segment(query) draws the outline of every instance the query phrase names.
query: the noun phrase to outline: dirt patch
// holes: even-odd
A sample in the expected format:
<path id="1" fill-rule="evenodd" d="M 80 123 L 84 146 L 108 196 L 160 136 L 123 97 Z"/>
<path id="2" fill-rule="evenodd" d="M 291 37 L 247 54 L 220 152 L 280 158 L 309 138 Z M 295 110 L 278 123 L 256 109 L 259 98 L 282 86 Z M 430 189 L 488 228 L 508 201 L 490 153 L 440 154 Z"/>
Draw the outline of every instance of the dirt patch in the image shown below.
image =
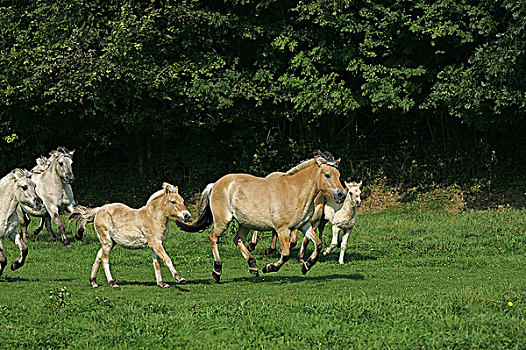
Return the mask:
<path id="1" fill-rule="evenodd" d="M 387 187 L 387 186 L 374 184 L 363 189 L 363 204 L 359 211 L 362 213 L 373 213 L 382 211 L 386 209 L 402 205 L 413 206 L 421 210 L 434 211 L 443 211 L 452 214 L 456 214 L 461 213 L 466 210 L 481 210 L 511 208 L 526 208 L 526 189 L 524 185 L 494 187 L 482 186 L 473 187 L 468 189 L 462 189 L 455 185 L 442 188 L 437 187 L 424 190 L 415 188 L 404 189 Z"/>

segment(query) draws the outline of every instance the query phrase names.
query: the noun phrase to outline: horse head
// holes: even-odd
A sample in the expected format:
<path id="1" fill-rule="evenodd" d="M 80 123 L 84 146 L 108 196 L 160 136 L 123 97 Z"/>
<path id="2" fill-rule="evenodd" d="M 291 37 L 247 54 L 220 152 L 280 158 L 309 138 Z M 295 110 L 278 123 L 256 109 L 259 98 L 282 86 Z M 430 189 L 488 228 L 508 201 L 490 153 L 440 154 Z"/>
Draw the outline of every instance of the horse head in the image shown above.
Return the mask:
<path id="1" fill-rule="evenodd" d="M 320 170 L 318 173 L 318 187 L 324 194 L 332 199 L 337 203 L 342 203 L 345 199 L 347 194 L 340 181 L 340 173 L 337 168 L 341 159 L 336 159 L 328 152 L 324 152 L 316 151 L 314 159 Z"/>
<path id="2" fill-rule="evenodd" d="M 12 171 L 12 175 L 14 180 L 16 184 L 15 192 L 15 196 L 17 200 L 21 205 L 25 206 L 30 207 L 38 211 L 42 208 L 43 204 L 42 200 L 37 194 L 35 189 L 36 187 L 35 183 L 31 179 L 31 173 L 25 169 L 21 169 L 17 168 Z"/>
<path id="3" fill-rule="evenodd" d="M 71 151 L 66 150 L 64 147 L 60 147 L 56 150 L 49 153 L 51 154 L 50 160 L 51 164 L 55 166 L 55 169 L 60 177 L 64 182 L 68 184 L 72 183 L 75 179 L 73 172 L 72 166 L 73 162 L 72 157 L 75 150 Z"/>
<path id="4" fill-rule="evenodd" d="M 187 209 L 184 204 L 184 200 L 181 195 L 179 195 L 177 186 L 174 186 L 168 183 L 163 183 L 165 207 L 166 212 L 168 216 L 175 220 L 179 219 L 183 222 L 187 222 L 191 220 L 191 215 Z"/>
<path id="5" fill-rule="evenodd" d="M 360 207 L 361 205 L 361 191 L 360 187 L 362 186 L 362 181 L 358 182 L 360 183 L 353 182 L 347 183 L 349 182 L 344 182 L 347 189 L 350 197 L 351 203 L 353 206 Z"/>

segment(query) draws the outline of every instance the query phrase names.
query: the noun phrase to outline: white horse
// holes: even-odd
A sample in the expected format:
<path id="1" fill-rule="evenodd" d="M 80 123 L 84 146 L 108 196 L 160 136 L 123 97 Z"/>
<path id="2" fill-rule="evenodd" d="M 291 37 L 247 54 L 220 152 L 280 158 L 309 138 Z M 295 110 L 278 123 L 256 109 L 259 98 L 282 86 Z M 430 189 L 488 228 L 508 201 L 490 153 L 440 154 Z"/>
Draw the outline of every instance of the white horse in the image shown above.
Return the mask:
<path id="1" fill-rule="evenodd" d="M 72 158 L 74 151 L 69 151 L 60 146 L 57 150 L 50 152 L 51 156 L 47 159 L 43 157 L 37 158 L 37 166 L 32 169 L 31 178 L 36 185 L 37 193 L 44 203 L 44 207 L 39 210 L 23 206 L 18 211 L 18 215 L 24 240 L 27 240 L 27 227 L 29 223 L 29 218 L 23 213 L 42 218 L 40 226 L 35 232 L 35 235 L 39 233 L 45 225 L 53 240 L 55 241 L 58 239 L 53 231 L 51 224 L 51 218 L 55 222 L 61 235 L 63 246 L 69 246 L 64 227 L 60 219 L 59 210 L 65 207 L 71 213 L 76 205 L 71 185 L 74 180 L 72 165 L 73 161 Z M 84 227 L 82 225 L 76 233 L 76 239 L 81 239 Z"/>
<path id="2" fill-rule="evenodd" d="M 344 258 L 347 242 L 350 234 L 355 225 L 357 218 L 357 208 L 361 206 L 361 188 L 362 182 L 344 182 L 347 189 L 347 196 L 342 204 L 334 202 L 329 198 L 325 198 L 325 203 L 321 205 L 317 205 L 315 213 L 313 217 L 313 226 L 318 227 L 320 240 L 322 237 L 324 227 L 328 220 L 332 225 L 332 238 L 331 245 L 322 252 L 324 256 L 328 255 L 338 244 L 339 231 L 343 231 L 340 254 L 338 262 L 344 265 Z M 308 244 L 309 240 L 304 238 L 299 254 L 299 259 L 302 263 L 305 250 Z"/>
<path id="3" fill-rule="evenodd" d="M 78 220 L 82 225 L 93 222 L 102 247 L 97 254 L 90 277 L 92 287 L 98 287 L 96 280 L 97 273 L 101 263 L 109 284 L 112 288 L 118 286 L 114 281 L 110 271 L 109 262 L 110 253 L 115 243 L 129 249 L 152 248 L 153 262 L 157 285 L 164 288 L 170 286 L 162 281 L 160 265 L 161 259 L 169 269 L 176 281 L 181 284 L 185 284 L 185 279 L 176 271 L 170 258 L 166 252 L 162 244 L 169 229 L 169 219 L 178 220 L 185 222 L 191 219 L 191 215 L 185 206 L 183 198 L 178 194 L 178 187 L 165 183 L 162 189 L 153 194 L 142 208 L 133 209 L 121 203 L 114 203 L 91 209 L 78 206 L 70 216 L 71 220 Z"/>
<path id="4" fill-rule="evenodd" d="M 4 239 L 9 238 L 19 247 L 21 254 L 11 265 L 11 269 L 15 270 L 23 266 L 28 252 L 28 248 L 22 239 L 20 234 L 17 230 L 18 222 L 18 218 L 16 212 L 17 207 L 21 204 L 32 208 L 39 211 L 42 206 L 42 201 L 38 196 L 35 189 L 35 183 L 30 179 L 31 173 L 24 169 L 15 169 L 1 179 L 0 180 L 0 275 L 2 275 L 3 271 L 7 264 L 7 260 L 4 253 L 3 244 Z"/>

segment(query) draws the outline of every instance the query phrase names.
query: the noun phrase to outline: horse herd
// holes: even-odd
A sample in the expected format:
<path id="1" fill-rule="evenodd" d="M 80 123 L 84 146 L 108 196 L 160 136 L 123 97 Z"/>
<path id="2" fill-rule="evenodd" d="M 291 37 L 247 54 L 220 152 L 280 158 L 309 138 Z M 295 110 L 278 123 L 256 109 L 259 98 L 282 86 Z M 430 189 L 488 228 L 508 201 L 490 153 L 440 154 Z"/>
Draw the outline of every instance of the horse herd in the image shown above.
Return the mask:
<path id="1" fill-rule="evenodd" d="M 63 244 L 69 246 L 64 227 L 60 219 L 59 210 L 65 207 L 69 213 L 69 219 L 80 224 L 75 236 L 82 240 L 85 225 L 92 222 L 102 246 L 96 256 L 90 276 L 91 286 L 98 287 L 96 276 L 101 263 L 110 287 L 117 286 L 110 272 L 109 259 L 112 248 L 117 244 L 130 249 L 151 248 L 157 285 L 161 287 L 170 286 L 162 280 L 160 264 L 162 260 L 178 283 L 186 283 L 185 279 L 176 271 L 170 258 L 163 247 L 163 243 L 169 230 L 169 219 L 174 220 L 180 229 L 189 232 L 199 232 L 205 230 L 213 223 L 213 229 L 209 235 L 214 261 L 212 276 L 219 283 L 222 272 L 222 263 L 217 244 L 218 238 L 226 229 L 231 221 L 235 220 L 240 224 L 233 241 L 247 262 L 250 274 L 259 277 L 259 269 L 251 253 L 257 245 L 258 230 L 273 230 L 273 239 L 271 247 L 265 250 L 267 254 L 275 251 L 277 238 L 280 242 L 279 261 L 268 264 L 262 269 L 263 273 L 276 272 L 290 257 L 290 249 L 297 244 L 297 230 L 303 231 L 304 235 L 298 258 L 302 265 L 302 273 L 306 274 L 316 262 L 322 249 L 321 235 L 327 222 L 332 222 L 332 242 L 322 254 L 327 255 L 338 244 L 339 232 L 343 230 L 339 263 L 343 265 L 347 239 L 357 220 L 357 209 L 361 204 L 361 183 L 345 182 L 345 189 L 340 182 L 339 163 L 330 153 L 317 151 L 313 158 L 303 162 L 284 173 L 275 172 L 264 178 L 239 173 L 226 175 L 205 187 L 201 195 L 197 219 L 190 223 L 191 217 L 176 186 L 166 183 L 148 199 L 146 205 L 138 209 L 133 209 L 121 203 L 114 203 L 95 208 L 88 208 L 76 204 L 71 186 L 74 179 L 72 168 L 73 151 L 60 147 L 47 157 L 38 157 L 36 166 L 30 171 L 16 168 L 0 180 L 0 276 L 7 264 L 3 248 L 3 239 L 10 238 L 20 248 L 20 255 L 11 266 L 12 271 L 24 265 L 28 251 L 27 244 L 27 228 L 31 216 L 42 218 L 37 235 L 45 226 L 54 240 L 58 240 L 51 227 L 51 219 L 57 225 Z M 314 243 L 314 250 L 308 259 L 304 260 L 304 252 L 310 240 Z M 249 243 L 246 237 L 251 230 L 255 230 Z M 317 227 L 320 235 L 315 234 Z"/>

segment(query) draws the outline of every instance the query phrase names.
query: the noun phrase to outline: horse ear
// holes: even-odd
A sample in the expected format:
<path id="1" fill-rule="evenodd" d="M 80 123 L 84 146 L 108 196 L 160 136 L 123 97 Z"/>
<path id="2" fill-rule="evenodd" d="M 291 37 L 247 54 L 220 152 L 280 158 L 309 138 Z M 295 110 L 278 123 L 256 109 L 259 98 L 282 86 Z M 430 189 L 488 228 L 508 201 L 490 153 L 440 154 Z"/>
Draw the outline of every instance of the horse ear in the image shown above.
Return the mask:
<path id="1" fill-rule="evenodd" d="M 73 156 L 73 155 L 75 151 L 75 149 L 74 149 L 68 153 L 70 154 L 68 155 L 72 156 Z"/>
<path id="2" fill-rule="evenodd" d="M 346 181 L 344 181 L 344 183 L 346 187 L 350 187 L 351 183 L 349 183 Z"/>
<path id="3" fill-rule="evenodd" d="M 341 158 L 339 158 L 335 161 L 336 165 L 337 166 L 340 164 Z"/>
<path id="4" fill-rule="evenodd" d="M 322 157 L 317 156 L 316 155 L 315 160 L 318 165 L 326 164 L 326 160 Z"/>
<path id="5" fill-rule="evenodd" d="M 178 186 L 172 186 L 173 188 L 173 192 L 178 193 Z"/>
<path id="6" fill-rule="evenodd" d="M 360 187 L 362 186 L 362 181 L 361 181 L 357 184 L 359 188 Z"/>

